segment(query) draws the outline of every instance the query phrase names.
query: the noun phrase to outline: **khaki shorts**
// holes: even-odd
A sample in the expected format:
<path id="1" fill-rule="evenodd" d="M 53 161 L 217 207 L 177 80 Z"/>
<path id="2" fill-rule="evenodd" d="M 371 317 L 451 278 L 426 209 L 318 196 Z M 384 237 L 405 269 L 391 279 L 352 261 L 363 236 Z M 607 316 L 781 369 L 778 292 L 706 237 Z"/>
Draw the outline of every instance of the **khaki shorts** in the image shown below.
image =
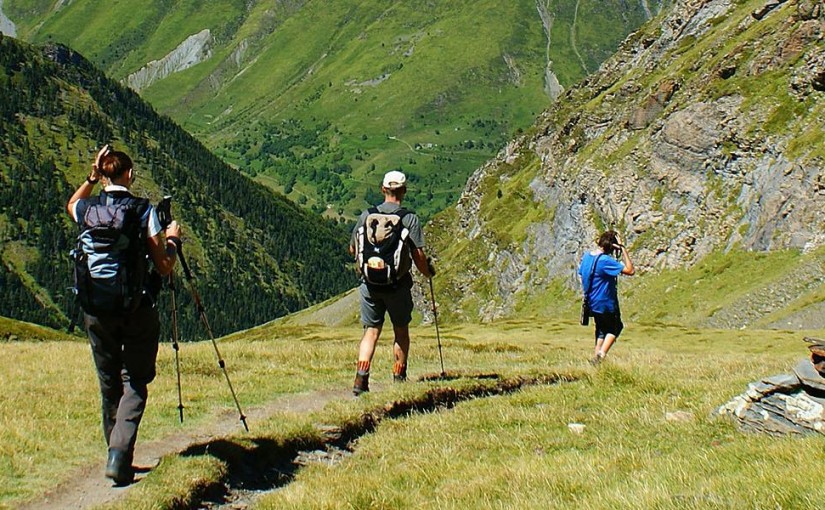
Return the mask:
<path id="1" fill-rule="evenodd" d="M 413 302 L 410 288 L 405 286 L 394 289 L 390 288 L 381 289 L 362 283 L 359 289 L 361 297 L 360 301 L 361 323 L 367 327 L 377 327 L 382 326 L 385 320 L 385 314 L 389 312 L 390 320 L 394 326 L 406 326 L 412 321 Z"/>

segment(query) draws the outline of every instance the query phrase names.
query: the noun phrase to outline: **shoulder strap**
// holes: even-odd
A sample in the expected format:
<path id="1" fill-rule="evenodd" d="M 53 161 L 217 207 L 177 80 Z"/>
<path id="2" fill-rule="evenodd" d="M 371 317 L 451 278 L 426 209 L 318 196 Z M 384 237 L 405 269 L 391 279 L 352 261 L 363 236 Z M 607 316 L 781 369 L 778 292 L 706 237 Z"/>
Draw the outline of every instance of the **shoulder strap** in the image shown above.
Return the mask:
<path id="1" fill-rule="evenodd" d="M 126 191 L 116 191 L 112 193 L 101 191 L 97 203 L 101 203 L 114 204 L 114 201 L 120 199 L 131 209 L 136 211 L 140 220 L 144 220 L 151 204 L 147 198 L 137 197 Z"/>
<path id="2" fill-rule="evenodd" d="M 85 229 L 87 227 L 85 219 L 87 210 L 91 207 L 97 206 L 100 202 L 100 196 L 96 195 L 78 201 L 75 207 L 76 223 L 80 226 L 81 230 Z"/>
<path id="3" fill-rule="evenodd" d="M 591 269 L 588 281 L 588 286 L 584 293 L 586 297 L 587 296 L 592 286 L 594 274 L 595 274 L 596 266 L 599 259 L 603 254 L 598 254 L 600 255 L 597 255 L 593 263 L 593 265 Z"/>
<path id="4" fill-rule="evenodd" d="M 390 213 L 385 213 L 380 211 L 377 206 L 373 206 L 366 210 L 370 214 L 378 214 L 395 215 L 401 218 L 405 217 L 407 215 L 413 212 L 402 207 L 395 211 Z"/>

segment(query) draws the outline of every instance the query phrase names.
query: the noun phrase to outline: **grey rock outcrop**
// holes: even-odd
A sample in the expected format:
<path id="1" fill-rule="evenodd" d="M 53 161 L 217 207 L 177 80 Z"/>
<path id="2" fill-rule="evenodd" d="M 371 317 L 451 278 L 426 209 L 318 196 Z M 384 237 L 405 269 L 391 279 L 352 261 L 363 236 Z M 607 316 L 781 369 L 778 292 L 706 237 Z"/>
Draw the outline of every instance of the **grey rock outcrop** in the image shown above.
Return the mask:
<path id="1" fill-rule="evenodd" d="M 212 37 L 210 29 L 205 29 L 188 37 L 171 52 L 161 59 L 152 61 L 148 63 L 138 71 L 129 75 L 126 80 L 126 85 L 138 92 L 165 78 L 170 75 L 192 67 L 212 57 L 211 49 Z"/>
<path id="2" fill-rule="evenodd" d="M 0 0 L 0 34 L 7 35 L 7 36 L 16 37 L 16 26 L 13 21 L 6 16 L 3 11 L 3 0 Z"/>
<path id="3" fill-rule="evenodd" d="M 746 392 L 735 397 L 716 411 L 719 416 L 727 416 L 735 420 L 742 430 L 780 436 L 794 434 L 825 433 L 825 397 L 811 395 L 793 374 L 781 374 L 751 384 Z"/>
<path id="4" fill-rule="evenodd" d="M 794 367 L 792 373 L 777 375 L 759 380 L 749 385 L 747 391 L 719 407 L 715 414 L 733 418 L 743 430 L 779 435 L 818 433 L 825 434 L 825 344 L 821 339 L 805 338 L 810 343 L 811 359 L 801 359 Z"/>

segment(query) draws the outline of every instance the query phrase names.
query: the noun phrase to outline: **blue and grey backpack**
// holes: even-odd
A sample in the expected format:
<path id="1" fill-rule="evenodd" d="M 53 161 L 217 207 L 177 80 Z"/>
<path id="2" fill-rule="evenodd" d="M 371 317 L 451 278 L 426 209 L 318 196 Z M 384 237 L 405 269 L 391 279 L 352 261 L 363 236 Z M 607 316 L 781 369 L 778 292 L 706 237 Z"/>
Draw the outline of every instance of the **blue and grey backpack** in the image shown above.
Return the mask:
<path id="1" fill-rule="evenodd" d="M 74 264 L 74 291 L 84 311 L 92 315 L 107 315 L 133 312 L 139 307 L 144 296 L 148 272 L 146 229 L 150 207 L 149 200 L 135 197 L 126 192 L 101 192 L 99 196 L 82 201 L 77 206 L 77 219 L 81 228 L 76 247 L 71 253 Z"/>

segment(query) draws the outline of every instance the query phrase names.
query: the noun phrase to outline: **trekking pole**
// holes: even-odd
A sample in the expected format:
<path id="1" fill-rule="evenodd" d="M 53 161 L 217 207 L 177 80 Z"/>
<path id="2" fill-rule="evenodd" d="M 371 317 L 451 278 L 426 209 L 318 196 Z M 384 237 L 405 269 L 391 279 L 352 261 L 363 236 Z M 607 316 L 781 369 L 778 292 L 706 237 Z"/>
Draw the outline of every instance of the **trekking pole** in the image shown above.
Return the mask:
<path id="1" fill-rule="evenodd" d="M 75 329 L 82 319 L 83 315 L 79 300 L 76 296 L 75 299 L 74 305 L 72 308 L 72 315 L 70 323 L 67 330 L 69 334 L 73 334 Z"/>
<path id="2" fill-rule="evenodd" d="M 168 275 L 168 286 L 170 290 L 171 297 L 172 317 L 172 345 L 175 352 L 175 360 L 177 384 L 178 402 L 178 406 L 180 422 L 183 423 L 184 419 L 184 407 L 182 403 L 181 372 L 180 373 L 179 342 L 179 333 L 177 319 L 176 286 L 174 279 L 174 274 L 173 272 Z"/>
<path id="3" fill-rule="evenodd" d="M 441 374 L 440 375 L 442 379 L 446 377 L 446 371 L 445 373 L 443 358 L 438 321 L 437 309 L 435 299 L 432 278 L 435 273 L 431 260 L 428 259 L 427 262 L 430 275 L 429 279 L 428 279 L 431 297 L 433 316 L 434 314 L 434 322 L 436 330 L 437 342 L 439 354 L 441 370 Z"/>
<path id="4" fill-rule="evenodd" d="M 203 305 L 195 285 L 193 276 L 186 261 L 180 242 L 176 243 L 178 255 L 196 307 L 199 317 L 205 328 L 211 341 L 218 360 L 218 364 L 222 370 L 239 414 L 239 416 L 245 430 L 249 431 L 247 423 L 226 368 L 226 364 L 220 353 L 217 344 L 205 313 L 205 309 Z M 165 229 L 172 222 L 171 207 L 171 196 L 165 196 L 156 207 L 161 226 Z M 182 402 L 180 405 L 181 421 L 182 419 Z M 176 317 L 173 322 L 176 324 Z"/>
<path id="5" fill-rule="evenodd" d="M 193 298 L 200 318 L 208 334 L 217 357 L 219 366 L 222 370 L 239 414 L 239 418 L 242 423 L 245 430 L 249 431 L 245 415 L 244 415 L 227 371 L 225 362 L 221 355 L 212 331 L 205 313 L 205 309 L 200 298 L 200 296 L 194 284 L 194 279 L 184 256 L 181 245 L 178 245 L 178 255 Z"/>

